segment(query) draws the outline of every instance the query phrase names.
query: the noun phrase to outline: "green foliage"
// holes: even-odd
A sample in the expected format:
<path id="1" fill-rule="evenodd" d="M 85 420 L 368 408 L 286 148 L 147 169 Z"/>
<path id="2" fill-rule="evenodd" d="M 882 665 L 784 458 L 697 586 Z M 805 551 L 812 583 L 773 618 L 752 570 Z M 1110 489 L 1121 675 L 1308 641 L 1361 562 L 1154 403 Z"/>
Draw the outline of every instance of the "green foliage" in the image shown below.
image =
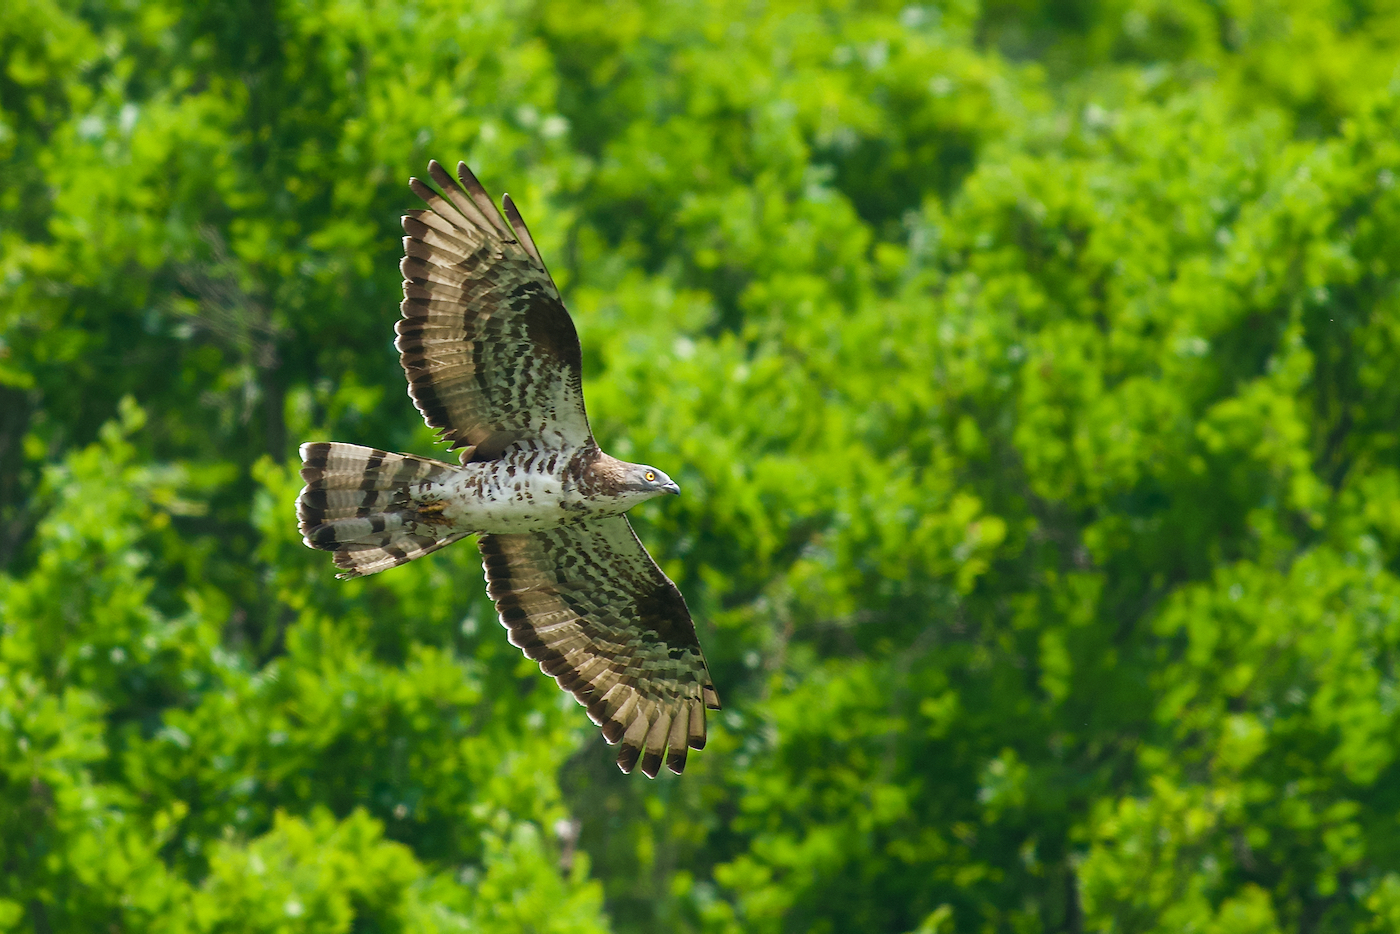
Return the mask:
<path id="1" fill-rule="evenodd" d="M 0 931 L 149 931 L 1382 932 L 1400 926 L 1400 383 L 1400 9 L 1334 0 L 738 4 L 310 0 L 250 3 L 11 0 L 0 13 Z M 406 176 L 457 157 L 520 203 L 580 326 L 593 426 L 611 453 L 662 465 L 687 495 L 637 512 L 638 530 L 694 608 L 725 708 L 682 778 L 621 777 L 584 714 L 502 638 L 467 544 L 366 580 L 343 582 L 295 533 L 296 443 L 331 438 L 432 454 L 390 346 Z"/>

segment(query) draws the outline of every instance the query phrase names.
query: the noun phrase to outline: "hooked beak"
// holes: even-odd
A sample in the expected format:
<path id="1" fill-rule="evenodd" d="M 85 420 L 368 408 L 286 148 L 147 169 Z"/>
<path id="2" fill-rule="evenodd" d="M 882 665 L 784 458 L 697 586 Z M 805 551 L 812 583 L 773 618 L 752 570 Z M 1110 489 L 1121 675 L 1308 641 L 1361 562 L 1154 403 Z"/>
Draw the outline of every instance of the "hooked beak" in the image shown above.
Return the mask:
<path id="1" fill-rule="evenodd" d="M 661 488 L 668 494 L 679 495 L 681 491 L 678 485 L 674 481 L 670 481 Z"/>

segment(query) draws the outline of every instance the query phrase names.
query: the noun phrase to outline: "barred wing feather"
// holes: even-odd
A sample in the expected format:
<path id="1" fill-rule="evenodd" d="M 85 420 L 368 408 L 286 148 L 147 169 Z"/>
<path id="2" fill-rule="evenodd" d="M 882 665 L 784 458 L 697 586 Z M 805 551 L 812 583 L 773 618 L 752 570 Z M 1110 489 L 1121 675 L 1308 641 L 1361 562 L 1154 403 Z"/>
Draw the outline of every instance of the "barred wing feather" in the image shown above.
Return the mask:
<path id="1" fill-rule="evenodd" d="M 640 761 L 643 773 L 655 778 L 662 761 L 675 773 L 683 771 L 688 748 L 703 748 L 706 735 L 705 710 L 721 707 L 687 608 L 679 591 L 648 555 L 624 516 L 590 520 L 539 532 L 482 536 L 479 541 L 489 591 L 511 640 L 585 707 L 610 744 L 621 743 L 617 763 L 627 773 Z"/>
<path id="2" fill-rule="evenodd" d="M 403 219 L 405 256 L 401 263 L 404 294 L 396 342 L 413 401 L 429 426 L 435 427 L 465 463 L 496 458 L 513 445 L 578 449 L 592 440 L 581 389 L 581 351 L 576 329 L 513 203 L 506 203 L 516 229 L 508 224 L 466 165 L 458 163 L 459 184 L 434 160 L 428 170 L 441 193 L 415 178 L 409 183 L 429 209 L 409 212 Z"/>

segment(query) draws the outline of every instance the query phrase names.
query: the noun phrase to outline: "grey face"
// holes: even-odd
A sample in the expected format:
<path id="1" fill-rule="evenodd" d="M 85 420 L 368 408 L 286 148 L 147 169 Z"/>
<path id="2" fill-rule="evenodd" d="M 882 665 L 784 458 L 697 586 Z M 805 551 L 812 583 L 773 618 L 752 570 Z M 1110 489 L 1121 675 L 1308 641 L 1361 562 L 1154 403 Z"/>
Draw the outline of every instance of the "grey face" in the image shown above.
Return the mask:
<path id="1" fill-rule="evenodd" d="M 680 494 L 680 488 L 664 473 L 653 467 L 637 464 L 633 480 L 636 491 L 653 495 L 674 494 Z"/>

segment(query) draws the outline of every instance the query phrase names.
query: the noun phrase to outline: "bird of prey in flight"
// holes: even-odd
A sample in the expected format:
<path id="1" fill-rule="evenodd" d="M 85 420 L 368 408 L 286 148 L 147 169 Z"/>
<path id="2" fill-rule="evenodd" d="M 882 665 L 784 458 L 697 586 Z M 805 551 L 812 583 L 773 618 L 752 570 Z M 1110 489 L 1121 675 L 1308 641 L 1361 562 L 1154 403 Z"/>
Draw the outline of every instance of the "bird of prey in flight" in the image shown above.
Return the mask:
<path id="1" fill-rule="evenodd" d="M 459 455 L 460 465 L 339 442 L 303 444 L 298 517 L 305 545 L 332 552 L 344 578 L 390 569 L 469 536 L 476 535 L 489 592 L 511 641 L 582 704 L 610 744 L 619 744 L 618 766 L 655 777 L 663 760 L 674 773 L 683 772 L 688 749 L 704 748 L 707 710 L 721 707 L 686 602 L 634 535 L 625 512 L 642 501 L 679 492 L 679 487 L 657 468 L 618 460 L 599 450 L 584 410 L 579 337 L 537 248 L 509 194 L 503 198 L 504 217 L 464 162 L 454 179 L 434 160 L 428 170 L 437 190 L 414 177 L 409 185 L 428 207 L 404 215 L 403 299 L 396 342 L 411 397 L 424 419 Z"/>

